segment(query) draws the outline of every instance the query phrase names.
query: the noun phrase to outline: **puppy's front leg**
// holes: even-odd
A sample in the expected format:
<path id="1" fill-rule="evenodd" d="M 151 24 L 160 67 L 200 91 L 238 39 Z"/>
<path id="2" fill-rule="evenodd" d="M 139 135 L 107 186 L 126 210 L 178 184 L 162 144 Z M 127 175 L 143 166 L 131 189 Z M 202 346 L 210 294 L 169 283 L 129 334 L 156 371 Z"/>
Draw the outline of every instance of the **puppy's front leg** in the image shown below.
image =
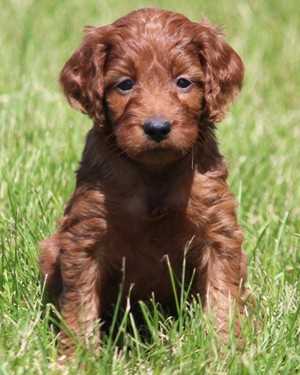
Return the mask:
<path id="1" fill-rule="evenodd" d="M 242 234 L 238 226 L 235 222 L 235 215 L 230 215 L 227 221 L 224 217 L 222 223 L 215 223 L 211 232 L 207 247 L 203 249 L 200 263 L 197 268 L 198 274 L 196 285 L 198 293 L 200 293 L 203 303 L 205 312 L 212 313 L 218 333 L 227 342 L 230 326 L 230 317 L 234 318 L 234 332 L 238 337 L 240 334 L 240 324 L 238 315 L 242 312 L 241 295 L 246 277 L 246 257 L 241 248 L 242 240 Z"/>
<path id="2" fill-rule="evenodd" d="M 208 261 L 205 285 L 204 307 L 207 312 L 212 312 L 215 320 L 217 331 L 224 339 L 226 341 L 228 337 L 230 326 L 230 318 L 233 318 L 234 326 L 234 332 L 238 337 L 240 334 L 240 325 L 238 313 L 242 311 L 241 300 L 240 296 L 243 282 L 243 278 L 241 274 L 241 257 L 239 254 L 235 254 L 235 258 L 227 255 L 216 254 L 214 249 L 211 249 Z"/>
<path id="3" fill-rule="evenodd" d="M 74 351 L 76 341 L 80 341 L 87 346 L 93 342 L 96 344 L 99 340 L 99 331 L 95 328 L 99 314 L 100 304 L 98 291 L 99 277 L 99 266 L 97 261 L 92 253 L 82 249 L 76 249 L 76 247 L 68 250 L 62 250 L 60 257 L 60 264 L 62 277 L 63 287 L 62 293 L 59 300 L 60 311 L 67 328 L 61 332 L 59 338 L 59 350 L 61 355 L 70 356 Z"/>

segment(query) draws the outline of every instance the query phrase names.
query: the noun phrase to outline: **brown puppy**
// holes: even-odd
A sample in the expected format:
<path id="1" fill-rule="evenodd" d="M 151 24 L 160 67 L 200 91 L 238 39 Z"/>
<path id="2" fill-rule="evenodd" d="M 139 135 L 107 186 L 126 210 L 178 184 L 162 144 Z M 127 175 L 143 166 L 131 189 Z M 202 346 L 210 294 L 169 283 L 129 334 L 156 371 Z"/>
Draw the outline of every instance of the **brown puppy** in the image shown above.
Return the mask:
<path id="1" fill-rule="evenodd" d="M 120 283 L 123 278 L 125 297 L 132 284 L 131 301 L 146 300 L 154 293 L 156 300 L 164 304 L 172 303 L 173 295 L 167 263 L 168 258 L 175 275 L 180 278 L 185 249 L 188 276 L 195 271 L 192 292 L 200 295 L 204 307 L 214 313 L 218 330 L 226 337 L 230 307 L 233 300 L 240 302 L 241 287 L 246 276 L 246 262 L 241 247 L 243 237 L 236 218 L 235 203 L 226 183 L 227 172 L 214 136 L 214 124 L 223 119 L 227 107 L 241 88 L 243 77 L 243 64 L 236 52 L 225 42 L 221 33 L 207 22 L 195 23 L 180 14 L 156 9 L 143 9 L 131 13 L 108 26 L 88 28 L 81 46 L 66 63 L 59 79 L 70 104 L 90 116 L 94 124 L 88 135 L 80 167 L 77 173 L 77 185 L 56 234 L 42 244 L 40 263 L 50 291 L 56 298 L 62 315 L 70 329 L 80 336 L 88 338 L 95 322 L 109 311 L 116 300 Z M 72 351 L 71 340 L 62 332 L 60 341 L 63 352 Z"/>

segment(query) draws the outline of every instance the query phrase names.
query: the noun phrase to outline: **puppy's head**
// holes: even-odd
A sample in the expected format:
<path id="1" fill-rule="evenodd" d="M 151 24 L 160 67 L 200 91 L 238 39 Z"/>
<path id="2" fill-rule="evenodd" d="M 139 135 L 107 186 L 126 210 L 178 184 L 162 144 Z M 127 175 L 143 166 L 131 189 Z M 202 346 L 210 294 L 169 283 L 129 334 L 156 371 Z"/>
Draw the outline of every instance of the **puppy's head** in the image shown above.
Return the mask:
<path id="1" fill-rule="evenodd" d="M 243 64 L 236 52 L 226 43 L 218 30 L 207 23 L 194 23 L 183 16 L 175 13 L 154 9 L 144 9 L 132 13 L 107 26 L 87 29 L 83 43 L 64 66 L 60 79 L 65 94 L 70 104 L 90 116 L 98 126 L 106 126 L 120 150 L 132 159 L 148 165 L 165 165 L 184 157 L 193 147 L 201 131 L 201 124 L 218 122 L 223 119 L 226 109 L 240 89 L 243 78 Z"/>

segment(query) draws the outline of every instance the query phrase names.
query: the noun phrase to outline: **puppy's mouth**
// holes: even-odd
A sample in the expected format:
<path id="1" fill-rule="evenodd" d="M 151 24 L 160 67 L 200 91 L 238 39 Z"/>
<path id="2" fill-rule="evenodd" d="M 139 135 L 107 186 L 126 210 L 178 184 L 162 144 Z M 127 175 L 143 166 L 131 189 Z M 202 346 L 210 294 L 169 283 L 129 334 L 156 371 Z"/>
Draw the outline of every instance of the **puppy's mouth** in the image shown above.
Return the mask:
<path id="1" fill-rule="evenodd" d="M 131 144 L 130 147 L 123 147 L 123 149 L 129 158 L 143 165 L 151 167 L 160 168 L 173 164 L 182 159 L 188 154 L 192 148 L 192 145 L 188 144 L 183 144 L 177 145 L 172 138 L 167 138 L 161 142 L 157 142 L 148 138 L 144 138 L 144 142 L 141 142 L 141 144 L 136 143 L 135 145 Z"/>
<path id="2" fill-rule="evenodd" d="M 143 164 L 145 164 L 151 166 L 162 166 L 170 164 L 175 162 L 183 158 L 186 154 L 186 152 L 181 151 L 173 149 L 174 148 L 160 147 L 156 147 L 140 152 L 137 156 L 136 154 L 135 160 Z"/>

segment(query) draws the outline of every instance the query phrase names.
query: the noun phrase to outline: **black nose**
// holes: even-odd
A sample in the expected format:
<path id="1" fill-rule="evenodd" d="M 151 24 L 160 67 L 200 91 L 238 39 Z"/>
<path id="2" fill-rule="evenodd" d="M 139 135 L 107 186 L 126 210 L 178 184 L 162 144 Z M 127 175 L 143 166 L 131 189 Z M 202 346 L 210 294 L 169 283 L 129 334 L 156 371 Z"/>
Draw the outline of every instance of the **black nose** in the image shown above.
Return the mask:
<path id="1" fill-rule="evenodd" d="M 171 126 L 170 122 L 163 118 L 148 118 L 144 123 L 144 132 L 152 139 L 157 142 L 159 142 L 166 138 L 168 134 L 171 130 Z"/>

